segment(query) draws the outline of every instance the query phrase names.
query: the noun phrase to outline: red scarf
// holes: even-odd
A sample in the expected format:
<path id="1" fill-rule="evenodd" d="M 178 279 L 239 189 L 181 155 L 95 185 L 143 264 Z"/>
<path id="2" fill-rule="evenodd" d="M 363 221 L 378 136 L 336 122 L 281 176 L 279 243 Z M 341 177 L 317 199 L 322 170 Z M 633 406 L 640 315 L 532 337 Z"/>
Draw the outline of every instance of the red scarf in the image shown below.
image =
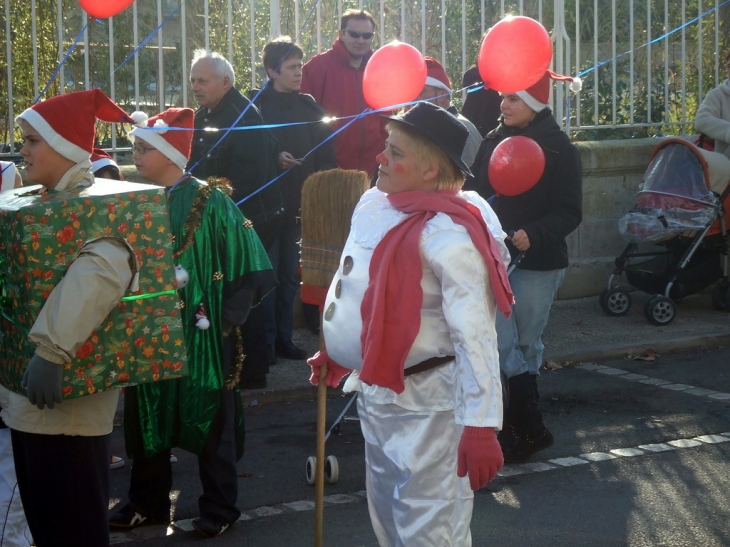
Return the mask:
<path id="1" fill-rule="evenodd" d="M 454 222 L 466 227 L 474 244 L 484 259 L 498 309 L 509 317 L 513 298 L 506 270 L 497 244 L 477 207 L 452 193 L 412 191 L 387 195 L 392 206 L 409 215 L 387 233 L 381 242 L 375 248 L 369 268 L 370 280 L 361 305 L 363 327 L 361 335 L 363 362 L 360 379 L 368 384 L 389 388 L 400 394 L 404 389 L 404 363 L 419 331 L 423 294 L 420 283 L 423 273 L 419 243 L 425 224 L 439 212 L 447 213 Z"/>

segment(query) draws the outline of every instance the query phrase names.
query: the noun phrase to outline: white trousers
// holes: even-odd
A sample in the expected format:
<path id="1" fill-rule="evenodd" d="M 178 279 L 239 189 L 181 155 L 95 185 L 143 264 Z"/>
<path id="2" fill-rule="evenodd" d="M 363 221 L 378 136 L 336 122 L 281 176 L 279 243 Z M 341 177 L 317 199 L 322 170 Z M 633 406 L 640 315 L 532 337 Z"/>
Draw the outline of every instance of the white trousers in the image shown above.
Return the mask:
<path id="1" fill-rule="evenodd" d="M 13 456 L 10 428 L 1 428 L 0 433 L 0 547 L 29 547 L 32 542 L 32 537 L 27 524 L 17 484 Z M 49 453 L 48 458 L 53 457 Z"/>
<path id="2" fill-rule="evenodd" d="M 468 478 L 457 478 L 457 450 L 463 427 L 455 424 L 453 411 L 427 412 L 413 412 L 392 404 L 370 404 L 360 392 L 358 399 L 358 410 L 365 443 L 366 477 L 367 498 L 372 525 L 381 547 L 471 547 L 470 527 L 473 504 L 473 495 Z"/>

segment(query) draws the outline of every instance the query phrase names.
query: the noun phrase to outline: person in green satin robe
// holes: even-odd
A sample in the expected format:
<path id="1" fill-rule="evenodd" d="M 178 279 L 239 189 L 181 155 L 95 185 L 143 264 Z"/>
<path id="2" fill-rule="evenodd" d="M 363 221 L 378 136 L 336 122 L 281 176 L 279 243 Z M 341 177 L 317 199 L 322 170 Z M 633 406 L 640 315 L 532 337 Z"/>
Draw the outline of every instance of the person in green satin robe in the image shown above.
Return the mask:
<path id="1" fill-rule="evenodd" d="M 193 109 L 172 108 L 148 120 L 147 128 L 136 128 L 129 134 L 134 140 L 134 161 L 140 176 L 168 188 L 168 206 L 175 245 L 174 257 L 178 273 L 177 277 L 185 339 L 179 341 L 180 355 L 187 351 L 189 377 L 129 388 L 125 392 L 125 434 L 128 456 L 133 459 L 128 502 L 109 518 L 111 528 L 128 528 L 170 522 L 170 495 L 172 480 L 169 453 L 171 447 L 179 447 L 198 455 L 203 494 L 199 500 L 200 515 L 192 524 L 205 538 L 220 535 L 238 519 L 236 462 L 243 453 L 243 419 L 238 382 L 243 360 L 239 325 L 243 324 L 251 306 L 276 285 L 276 279 L 265 251 L 252 226 L 229 197 L 230 187 L 224 179 L 202 182 L 183 172 L 190 153 L 193 130 Z M 171 366 L 175 356 L 160 356 L 160 367 Z M 140 260 L 155 260 L 154 252 Z"/>

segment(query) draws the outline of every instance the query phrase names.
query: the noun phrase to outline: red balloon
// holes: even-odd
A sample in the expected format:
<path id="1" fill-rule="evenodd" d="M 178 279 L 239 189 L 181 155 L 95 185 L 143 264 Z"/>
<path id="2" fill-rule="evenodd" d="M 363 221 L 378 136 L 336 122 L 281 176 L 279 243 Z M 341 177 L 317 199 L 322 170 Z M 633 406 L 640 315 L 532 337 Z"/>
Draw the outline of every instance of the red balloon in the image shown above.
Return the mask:
<path id="1" fill-rule="evenodd" d="M 478 59 L 478 69 L 484 83 L 487 87 L 503 93 L 512 93 L 527 89 L 538 81 L 548 69 L 552 58 L 552 43 L 547 30 L 536 20 L 522 16 L 508 16 L 496 24 L 489 30 L 480 47 Z"/>
<path id="2" fill-rule="evenodd" d="M 133 4 L 135 0 L 79 0 L 81 6 L 92 18 L 106 18 L 114 16 L 127 8 Z"/>
<path id="3" fill-rule="evenodd" d="M 488 178 L 493 189 L 499 194 L 505 196 L 514 196 L 524 193 L 533 187 L 543 175 L 545 167 L 545 157 L 542 148 L 534 140 L 524 136 L 513 136 L 505 139 L 498 144 L 493 152 L 488 165 Z"/>
<path id="4" fill-rule="evenodd" d="M 405 43 L 394 41 L 377 50 L 368 61 L 363 74 L 363 92 L 366 103 L 373 109 L 379 109 L 413 101 L 420 93 L 425 85 L 427 74 L 427 68 L 422 55 L 415 47 Z"/>

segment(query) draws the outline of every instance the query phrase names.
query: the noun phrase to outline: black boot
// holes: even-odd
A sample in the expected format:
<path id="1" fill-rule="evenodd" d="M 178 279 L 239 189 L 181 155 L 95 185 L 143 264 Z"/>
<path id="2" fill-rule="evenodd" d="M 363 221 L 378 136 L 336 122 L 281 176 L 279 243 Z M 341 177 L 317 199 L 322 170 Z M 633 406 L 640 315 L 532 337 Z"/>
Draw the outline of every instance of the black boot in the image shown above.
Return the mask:
<path id="1" fill-rule="evenodd" d="M 520 463 L 525 461 L 537 452 L 551 446 L 554 440 L 552 435 L 544 425 L 538 403 L 539 397 L 536 384 L 537 376 L 529 373 L 524 373 L 509 379 L 509 404 L 505 414 L 503 430 L 499 437 L 506 463 Z"/>

